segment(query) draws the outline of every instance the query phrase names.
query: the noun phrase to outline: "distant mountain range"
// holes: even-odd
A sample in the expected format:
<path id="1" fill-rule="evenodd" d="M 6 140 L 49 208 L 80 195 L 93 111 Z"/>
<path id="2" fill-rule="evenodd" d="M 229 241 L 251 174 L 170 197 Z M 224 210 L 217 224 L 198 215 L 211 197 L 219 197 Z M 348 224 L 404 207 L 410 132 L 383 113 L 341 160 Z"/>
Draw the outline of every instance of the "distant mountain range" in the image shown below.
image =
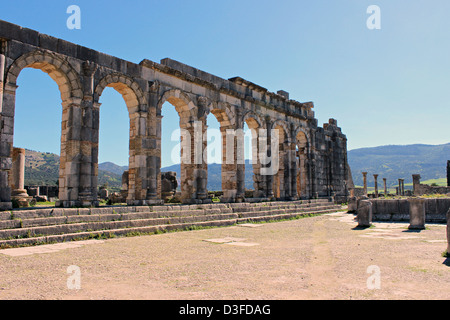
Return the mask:
<path id="1" fill-rule="evenodd" d="M 441 145 L 426 145 L 420 144 L 400 146 L 393 145 L 358 149 L 348 151 L 348 160 L 355 186 L 363 186 L 362 171 L 368 172 L 368 184 L 373 185 L 373 174 L 379 174 L 379 180 L 381 184 L 383 178 L 387 178 L 389 187 L 397 185 L 399 177 L 405 179 L 405 183 L 412 182 L 412 174 L 421 174 L 422 181 L 434 179 L 443 181 L 446 177 L 446 170 L 447 160 L 450 160 L 450 143 Z M 59 173 L 59 156 L 55 154 L 26 150 L 25 185 L 56 185 Z M 117 165 L 111 162 L 99 163 L 99 186 L 106 184 L 113 190 L 120 190 L 122 173 L 129 167 Z M 221 190 L 221 164 L 209 164 L 208 169 L 208 190 L 213 191 Z M 253 172 L 251 163 L 246 160 L 245 180 L 247 189 L 253 189 Z M 177 173 L 178 181 L 180 177 L 180 164 L 160 169 L 162 172 L 173 171 Z"/>
<path id="2" fill-rule="evenodd" d="M 446 179 L 446 173 L 447 161 L 450 160 L 450 143 L 441 145 L 426 145 L 422 144 L 406 145 L 391 145 L 369 148 L 363 148 L 348 151 L 348 162 L 352 172 L 353 180 L 355 185 L 359 186 L 363 186 L 363 179 L 362 172 L 368 172 L 368 184 L 373 185 L 374 179 L 373 174 L 379 174 L 378 180 L 382 183 L 382 179 L 386 177 L 388 186 L 393 186 L 398 185 L 398 179 L 405 179 L 405 183 L 412 183 L 412 174 L 421 174 L 421 181 L 440 179 Z"/>

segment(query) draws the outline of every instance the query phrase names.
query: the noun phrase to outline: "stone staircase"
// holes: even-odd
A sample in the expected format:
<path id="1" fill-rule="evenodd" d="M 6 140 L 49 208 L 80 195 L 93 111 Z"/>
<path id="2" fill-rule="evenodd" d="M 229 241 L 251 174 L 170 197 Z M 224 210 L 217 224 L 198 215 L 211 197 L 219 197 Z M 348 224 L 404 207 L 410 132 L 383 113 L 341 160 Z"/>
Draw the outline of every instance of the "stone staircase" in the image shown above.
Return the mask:
<path id="1" fill-rule="evenodd" d="M 134 207 L 118 206 L 91 208 L 44 208 L 15 210 L 7 212 L 0 212 L 0 248 L 45 244 L 79 240 L 109 238 L 116 236 L 128 236 L 153 234 L 171 231 L 191 230 L 200 228 L 228 226 L 250 222 L 272 221 L 293 218 L 299 216 L 314 214 L 324 214 L 338 211 L 342 207 L 324 199 L 283 202 L 216 204 L 161 206 L 138 206 Z"/>

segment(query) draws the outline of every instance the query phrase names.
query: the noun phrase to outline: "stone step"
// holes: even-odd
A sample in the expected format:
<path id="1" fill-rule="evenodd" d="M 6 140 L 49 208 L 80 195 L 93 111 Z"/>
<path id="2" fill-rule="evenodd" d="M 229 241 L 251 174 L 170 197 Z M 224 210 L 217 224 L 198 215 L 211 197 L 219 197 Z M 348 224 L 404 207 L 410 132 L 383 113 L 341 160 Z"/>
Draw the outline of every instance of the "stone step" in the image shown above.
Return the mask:
<path id="1" fill-rule="evenodd" d="M 133 220 L 117 221 L 93 222 L 66 224 L 61 224 L 48 226 L 34 227 L 27 227 L 21 228 L 0 230 L 0 239 L 43 236 L 54 235 L 68 233 L 74 233 L 85 232 L 89 230 L 97 231 L 98 230 L 103 230 L 125 228 L 141 227 L 145 226 L 162 225 L 175 223 L 175 224 L 191 222 L 198 222 L 216 220 L 221 220 L 237 218 L 237 214 L 225 214 L 221 215 L 190 216 L 184 217 L 158 218 Z"/>
<path id="2" fill-rule="evenodd" d="M 4 219 L 0 220 L 0 229 L 6 229 L 52 225 L 70 223 L 118 221 L 123 220 L 157 218 L 179 216 L 188 216 L 221 214 L 260 211 L 275 211 L 283 208 L 287 210 L 302 210 L 306 208 L 320 207 L 323 203 L 315 203 L 311 204 L 307 203 L 302 204 L 290 203 L 274 203 L 270 205 L 264 204 L 257 206 L 235 206 L 231 207 L 217 205 L 213 208 L 201 209 L 195 209 L 199 205 L 191 206 L 176 206 L 158 207 L 155 211 L 155 207 L 113 207 L 109 208 L 75 209 L 58 209 L 60 208 L 15 211 L 4 216 Z M 139 208 L 138 212 L 135 211 Z"/>
<path id="3" fill-rule="evenodd" d="M 192 223 L 169 224 L 138 227 L 103 230 L 92 231 L 72 233 L 35 237 L 16 239 L 0 240 L 0 247 L 14 247 L 30 245 L 35 245 L 73 241 L 96 238 L 100 238 L 104 236 L 109 237 L 113 235 L 118 236 L 122 236 L 138 234 L 152 234 L 160 232 L 177 231 L 189 230 L 191 228 L 217 227 L 235 225 L 237 221 L 236 219 L 230 219 L 224 220 L 203 221 Z"/>
<path id="4" fill-rule="evenodd" d="M 291 206 L 285 206 L 286 209 L 282 209 L 273 207 L 260 207 L 254 208 L 250 207 L 240 208 L 245 210 L 231 209 L 232 208 L 216 209 L 195 210 L 187 211 L 171 211 L 149 212 L 142 212 L 115 214 L 78 215 L 60 216 L 55 217 L 35 218 L 6 220 L 0 221 L 0 230 L 8 229 L 37 227 L 48 226 L 63 224 L 72 224 L 81 223 L 100 222 L 119 221 L 162 218 L 191 216 L 210 215 L 222 215 L 231 213 L 235 211 L 234 213 L 248 213 L 241 216 L 249 216 L 255 213 L 262 212 L 256 215 L 268 214 L 268 212 L 280 212 L 280 210 L 287 213 L 296 212 L 300 212 L 314 208 L 317 210 L 321 210 L 324 206 L 319 206 L 293 205 Z"/>
<path id="5" fill-rule="evenodd" d="M 255 222 L 269 221 L 289 219 L 294 218 L 300 216 L 306 216 L 312 214 L 324 214 L 336 212 L 338 210 L 335 208 L 328 208 L 330 209 L 316 210 L 308 211 L 297 213 L 299 212 L 293 213 L 289 213 L 271 214 L 267 215 L 255 216 L 240 217 L 236 220 L 238 224 L 242 223 Z"/>
<path id="6" fill-rule="evenodd" d="M 331 206 L 323 206 L 311 208 L 304 208 L 300 210 L 298 209 L 287 209 L 271 210 L 263 211 L 243 212 L 238 214 L 239 218 L 253 217 L 266 216 L 270 216 L 282 214 L 301 214 L 315 212 L 323 212 L 329 210 L 333 211 L 337 211 L 342 207 L 334 205 L 329 205 Z"/>
<path id="7" fill-rule="evenodd" d="M 244 221 L 263 221 L 284 219 L 306 214 L 336 212 L 342 207 L 327 201 L 316 201 L 312 203 L 300 202 L 278 203 L 255 205 L 234 206 L 222 205 L 205 206 L 200 210 L 198 205 L 190 206 L 168 206 L 163 208 L 141 207 L 122 207 L 118 210 L 123 213 L 116 213 L 116 207 L 110 208 L 75 209 L 42 209 L 23 211 L 16 211 L 9 215 L 9 220 L 0 220 L 0 246 L 14 246 L 37 243 L 68 241 L 63 239 L 82 239 L 92 235 L 97 236 L 108 234 L 121 235 L 134 232 L 145 232 L 140 230 L 159 230 L 155 227 L 171 230 L 171 225 L 186 226 L 200 226 L 211 224 L 215 226 L 235 224 Z M 135 212 L 128 212 L 127 208 Z"/>

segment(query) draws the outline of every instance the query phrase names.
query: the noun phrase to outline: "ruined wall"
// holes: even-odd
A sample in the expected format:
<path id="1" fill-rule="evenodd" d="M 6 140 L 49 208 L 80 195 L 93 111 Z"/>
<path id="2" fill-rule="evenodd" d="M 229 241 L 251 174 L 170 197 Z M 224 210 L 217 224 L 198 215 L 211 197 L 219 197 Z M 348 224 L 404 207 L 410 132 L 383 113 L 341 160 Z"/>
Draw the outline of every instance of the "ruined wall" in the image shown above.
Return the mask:
<path id="1" fill-rule="evenodd" d="M 408 199 L 370 199 L 373 210 L 373 220 L 382 221 L 409 221 L 410 209 Z M 450 207 L 450 198 L 436 198 L 432 199 L 425 199 L 426 222 L 445 223 L 446 221 L 446 214 Z"/>
<path id="2" fill-rule="evenodd" d="M 0 20 L 0 115 L 1 119 L 0 146 L 0 208 L 9 208 L 11 204 L 11 161 L 14 136 L 14 112 L 18 76 L 24 68 L 35 68 L 47 73 L 57 84 L 61 93 L 62 109 L 59 196 L 61 206 L 98 206 L 98 146 L 100 99 L 104 89 L 109 86 L 121 94 L 128 109 L 130 124 L 129 178 L 127 192 L 127 204 L 132 205 L 156 204 L 161 202 L 161 108 L 166 101 L 172 104 L 179 115 L 180 127 L 190 134 L 190 138 L 182 141 L 187 150 L 182 156 L 181 175 L 181 199 L 187 203 L 201 203 L 207 201 L 207 165 L 202 159 L 205 145 L 195 143 L 198 126 L 202 134 L 206 132 L 206 117 L 211 113 L 218 119 L 222 131 L 243 129 L 245 122 L 269 143 L 267 154 L 271 154 L 271 135 L 263 136 L 259 129 L 282 131 L 280 146 L 281 172 L 263 175 L 266 164 L 258 163 L 254 165 L 255 195 L 263 199 L 291 199 L 336 196 L 347 197 L 347 181 L 350 181 L 347 160 L 347 139 L 333 118 L 322 128 L 317 126 L 312 101 L 304 103 L 289 99 L 289 94 L 281 90 L 275 93 L 239 77 L 224 79 L 170 59 L 164 59 L 159 63 L 147 60 L 137 64 Z M 235 161 L 222 164 L 223 201 L 245 201 L 244 166 Z M 239 142 L 236 137 L 228 141 L 223 139 L 237 151 Z"/>
<path id="3" fill-rule="evenodd" d="M 435 186 L 431 186 L 423 184 L 420 183 L 420 175 L 413 175 L 413 194 L 416 196 L 428 195 L 439 194 L 450 194 L 450 187 Z"/>

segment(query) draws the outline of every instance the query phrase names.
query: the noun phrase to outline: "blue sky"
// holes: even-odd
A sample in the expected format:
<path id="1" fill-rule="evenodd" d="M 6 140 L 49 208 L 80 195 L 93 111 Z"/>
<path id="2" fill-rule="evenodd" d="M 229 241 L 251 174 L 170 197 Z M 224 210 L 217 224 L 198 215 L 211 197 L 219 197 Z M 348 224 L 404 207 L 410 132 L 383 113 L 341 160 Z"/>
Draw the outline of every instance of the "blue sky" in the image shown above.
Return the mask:
<path id="1" fill-rule="evenodd" d="M 137 63 L 144 59 L 156 61 L 169 57 L 224 78 L 239 76 L 275 92 L 281 89 L 290 92 L 291 98 L 300 101 L 313 101 L 320 126 L 333 117 L 348 137 L 348 149 L 393 144 L 440 144 L 449 142 L 450 98 L 450 0 L 327 0 L 305 1 L 229 0 L 225 1 L 205 0 L 86 1 L 82 0 L 16 0 L 0 2 L 0 18 L 23 26 Z M 40 71 L 26 69 L 19 77 L 16 114 L 15 145 L 36 150 L 59 153 L 59 141 L 61 112 L 59 92 L 52 80 Z M 110 161 L 123 165 L 127 165 L 128 149 L 128 116 L 124 102 L 118 93 L 108 88 L 102 97 L 99 162 Z M 81 30 L 70 30 L 66 27 L 67 7 L 74 4 L 81 8 Z M 369 30 L 365 24 L 370 15 L 366 11 L 369 5 L 378 5 L 381 9 L 381 30 Z M 164 132 L 172 130 L 170 126 L 177 123 L 176 115 L 170 105 L 164 108 Z M 164 133 L 164 164 L 168 165 L 168 133 Z"/>

